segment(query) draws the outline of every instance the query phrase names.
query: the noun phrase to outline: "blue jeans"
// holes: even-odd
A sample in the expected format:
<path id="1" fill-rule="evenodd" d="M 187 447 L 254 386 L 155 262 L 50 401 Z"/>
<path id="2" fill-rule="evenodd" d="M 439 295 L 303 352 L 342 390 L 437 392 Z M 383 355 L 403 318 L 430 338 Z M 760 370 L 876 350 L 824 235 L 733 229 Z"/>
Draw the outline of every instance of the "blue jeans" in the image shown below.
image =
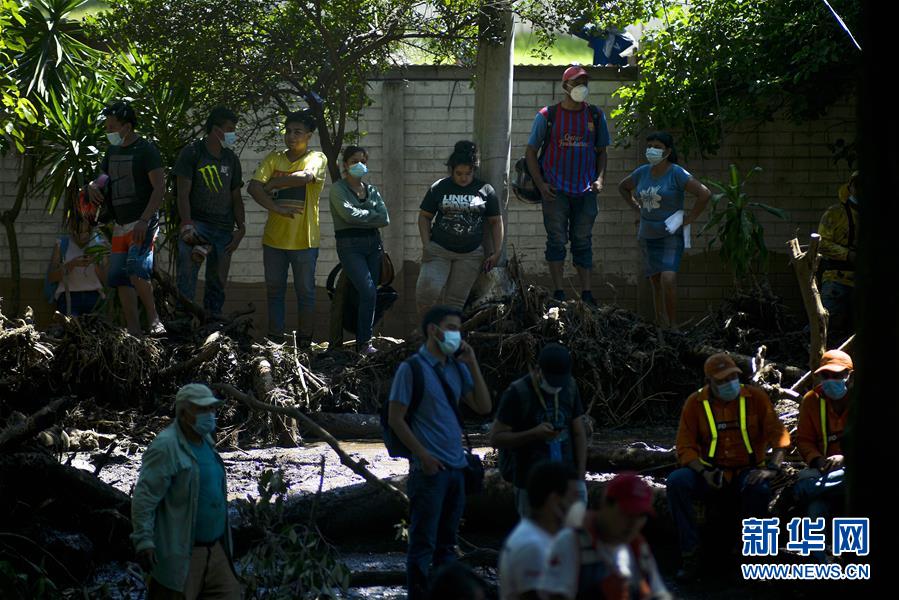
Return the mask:
<path id="1" fill-rule="evenodd" d="M 767 514 L 771 493 L 767 480 L 750 486 L 744 482 L 752 469 L 747 469 L 738 474 L 720 490 L 713 490 L 700 474 L 689 468 L 683 467 L 672 472 L 667 479 L 667 499 L 678 534 L 681 553 L 694 553 L 699 547 L 700 543 L 694 505 L 695 500 L 706 500 L 713 496 L 729 491 L 738 494 L 740 499 L 740 513 L 742 518 L 763 517 Z M 720 495 L 715 501 L 721 501 Z"/>
<path id="2" fill-rule="evenodd" d="M 61 293 L 57 299 L 57 310 L 61 313 L 70 316 L 78 316 L 91 313 L 100 299 L 100 293 L 97 291 L 77 291 L 70 292 L 71 312 L 67 312 L 67 301 L 65 292 Z"/>
<path id="3" fill-rule="evenodd" d="M 544 200 L 542 204 L 544 223 L 547 235 L 545 258 L 548 262 L 563 262 L 566 256 L 566 244 L 570 241 L 573 265 L 588 269 L 592 268 L 592 231 L 598 212 L 597 197 L 595 193 L 589 193 L 582 196 L 569 196 L 557 190 L 555 194 L 555 200 L 550 202 Z"/>
<path id="4" fill-rule="evenodd" d="M 407 490 L 410 502 L 409 544 L 407 558 L 407 580 L 410 600 L 425 599 L 431 569 L 456 559 L 456 546 L 458 527 L 463 513 L 465 502 L 464 475 L 463 469 L 446 468 L 433 475 L 426 475 L 419 469 L 410 469 Z"/>
<path id="5" fill-rule="evenodd" d="M 285 329 L 285 301 L 288 270 L 292 269 L 300 324 L 307 323 L 311 328 L 311 320 L 314 309 L 315 283 L 315 271 L 319 248 L 299 250 L 283 250 L 263 245 L 264 274 L 266 285 L 268 312 L 268 331 L 270 335 L 279 336 L 283 334 Z M 303 327 L 298 328 L 303 334 Z"/>
<path id="6" fill-rule="evenodd" d="M 817 469 L 805 469 L 799 473 L 799 479 L 794 486 L 793 490 L 797 502 L 806 505 L 806 515 L 812 519 L 821 518 L 829 518 L 833 509 L 839 507 L 843 500 L 844 488 L 844 469 L 838 469 L 822 475 Z"/>
<path id="7" fill-rule="evenodd" d="M 220 315 L 225 299 L 224 289 L 230 267 L 231 255 L 224 249 L 232 240 L 233 232 L 199 222 L 194 222 L 194 226 L 198 234 L 212 246 L 206 258 L 205 285 L 203 306 L 212 315 Z M 194 300 L 200 267 L 191 257 L 192 247 L 179 238 L 178 246 L 179 250 L 178 261 L 177 283 L 179 291 L 190 300 Z"/>
<path id="8" fill-rule="evenodd" d="M 356 336 L 357 346 L 366 344 L 371 340 L 375 312 L 377 293 L 377 285 L 380 277 L 382 248 L 379 235 L 368 235 L 370 236 L 342 237 L 336 239 L 337 253 L 344 272 L 355 288 L 358 294 L 358 312 Z"/>

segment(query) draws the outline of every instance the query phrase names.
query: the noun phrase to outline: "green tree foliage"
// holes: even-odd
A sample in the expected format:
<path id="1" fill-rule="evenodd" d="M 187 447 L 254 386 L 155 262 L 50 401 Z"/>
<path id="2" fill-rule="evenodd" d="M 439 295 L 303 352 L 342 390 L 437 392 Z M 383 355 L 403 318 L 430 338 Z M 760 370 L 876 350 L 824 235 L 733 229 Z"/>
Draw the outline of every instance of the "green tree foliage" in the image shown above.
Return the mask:
<path id="1" fill-rule="evenodd" d="M 682 131 L 680 148 L 686 152 L 715 153 L 728 129 L 784 116 L 796 122 L 812 120 L 855 91 L 855 76 L 860 66 L 861 54 L 825 4 L 819 0 L 619 0 L 596 2 L 584 0 L 558 0 L 544 4 L 534 2 L 535 19 L 542 17 L 565 31 L 591 21 L 601 27 L 639 25 L 645 27 L 638 54 L 639 80 L 620 89 L 621 105 L 612 113 L 620 139 L 626 139 L 648 128 Z M 861 3 L 856 0 L 830 0 L 831 4 L 854 33 L 859 21 Z M 554 31 L 545 29 L 538 32 L 548 45 L 552 42 Z"/>
<path id="2" fill-rule="evenodd" d="M 281 470 L 266 470 L 261 475 L 258 484 L 259 498 L 237 499 L 238 511 L 245 523 L 263 535 L 262 539 L 257 541 L 249 552 L 238 560 L 238 568 L 246 585 L 245 594 L 246 598 L 275 600 L 333 598 L 338 590 L 345 592 L 349 584 L 349 569 L 339 561 L 336 553 L 313 528 L 287 523 L 284 517 L 285 501 L 289 488 Z"/>
<path id="3" fill-rule="evenodd" d="M 20 82 L 13 74 L 17 66 L 17 55 L 25 51 L 25 42 L 18 28 L 24 24 L 24 19 L 19 12 L 17 2 L 13 0 L 0 0 L 0 62 L 4 67 L 0 72 L 0 151 L 6 151 L 13 143 L 20 152 L 25 149 L 22 143 L 22 126 L 35 123 L 35 107 L 24 95 L 20 87 Z"/>
<path id="4" fill-rule="evenodd" d="M 426 2 L 335 0 L 195 0 L 187 3 L 168 0 L 111 0 L 111 10 L 97 17 L 94 29 L 96 38 L 116 48 L 130 42 L 153 60 L 162 79 L 188 86 L 199 107 L 207 108 L 221 103 L 256 116 L 254 125 L 274 129 L 284 112 L 308 106 L 314 110 L 319 124 L 319 137 L 322 149 L 330 159 L 332 178 L 339 177 L 337 156 L 343 144 L 355 136 L 349 125 L 360 110 L 371 103 L 367 93 L 368 77 L 401 61 L 403 48 L 415 47 L 440 61 L 452 57 L 470 55 L 477 39 L 477 24 L 484 2 L 480 0 L 442 0 Z"/>

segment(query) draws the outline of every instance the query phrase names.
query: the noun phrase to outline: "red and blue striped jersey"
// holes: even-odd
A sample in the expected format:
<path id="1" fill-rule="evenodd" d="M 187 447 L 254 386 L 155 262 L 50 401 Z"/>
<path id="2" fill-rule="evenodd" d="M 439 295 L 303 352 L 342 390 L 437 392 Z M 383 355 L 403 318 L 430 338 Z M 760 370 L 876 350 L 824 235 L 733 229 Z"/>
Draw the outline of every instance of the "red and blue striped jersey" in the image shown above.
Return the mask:
<path id="1" fill-rule="evenodd" d="M 555 106 L 555 113 L 549 141 L 542 156 L 541 165 L 545 181 L 554 188 L 568 195 L 580 196 L 588 192 L 592 182 L 597 178 L 596 165 L 597 152 L 610 144 L 610 137 L 604 113 L 599 108 L 599 131 L 595 131 L 593 116 L 586 102 L 578 111 L 565 110 L 560 104 Z M 553 107 L 544 107 L 536 114 L 528 144 L 538 149 L 542 146 L 546 133 L 549 111 Z"/>

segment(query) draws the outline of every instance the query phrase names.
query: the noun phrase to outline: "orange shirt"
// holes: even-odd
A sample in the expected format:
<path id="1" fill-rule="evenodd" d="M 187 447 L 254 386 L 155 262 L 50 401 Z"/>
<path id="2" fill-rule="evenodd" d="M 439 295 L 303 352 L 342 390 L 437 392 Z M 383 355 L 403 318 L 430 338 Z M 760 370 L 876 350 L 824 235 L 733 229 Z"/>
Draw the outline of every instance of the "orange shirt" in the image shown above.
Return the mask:
<path id="1" fill-rule="evenodd" d="M 740 398 L 728 402 L 715 398 L 710 399 L 710 405 L 718 431 L 717 449 L 713 460 L 708 455 L 712 439 L 711 431 L 703 402 L 709 395 L 708 385 L 690 395 L 682 410 L 677 436 L 676 449 L 679 463 L 684 466 L 697 459 L 701 459 L 725 469 L 737 469 L 756 466 L 764 460 L 768 448 L 787 448 L 790 444 L 790 437 L 783 424 L 775 413 L 769 397 L 762 389 L 752 386 L 742 385 L 741 396 L 746 396 L 746 428 L 754 456 L 749 456 L 743 440 L 740 424 Z"/>
<path id="2" fill-rule="evenodd" d="M 835 412 L 831 400 L 822 395 L 821 387 L 817 386 L 805 395 L 800 405 L 799 418 L 796 439 L 796 445 L 804 461 L 808 464 L 817 457 L 822 456 L 828 457 L 843 453 L 841 447 L 841 438 L 846 426 L 849 411 L 847 407 L 842 414 Z M 820 400 L 823 396 L 825 400 L 828 441 L 826 455 L 824 451 L 823 437 L 820 410 Z"/>

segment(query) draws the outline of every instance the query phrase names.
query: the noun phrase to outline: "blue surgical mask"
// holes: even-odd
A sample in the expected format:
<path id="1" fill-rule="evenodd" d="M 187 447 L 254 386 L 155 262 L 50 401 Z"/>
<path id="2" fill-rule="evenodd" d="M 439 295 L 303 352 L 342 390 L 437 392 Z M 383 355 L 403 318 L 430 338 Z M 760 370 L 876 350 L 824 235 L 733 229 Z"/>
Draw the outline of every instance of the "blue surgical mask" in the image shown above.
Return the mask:
<path id="1" fill-rule="evenodd" d="M 224 147 L 229 148 L 233 147 L 236 142 L 237 136 L 236 132 L 224 132 L 224 137 L 222 143 Z"/>
<path id="2" fill-rule="evenodd" d="M 107 132 L 107 138 L 109 142 L 112 146 L 119 146 L 123 142 L 123 138 L 119 132 Z"/>
<path id="3" fill-rule="evenodd" d="M 651 147 L 646 149 L 645 155 L 647 160 L 651 165 L 655 165 L 661 162 L 664 158 L 664 150 L 657 148 L 653 148 Z"/>
<path id="4" fill-rule="evenodd" d="M 348 173 L 355 178 L 360 179 L 368 173 L 367 164 L 360 162 L 358 162 L 348 167 Z"/>
<path id="5" fill-rule="evenodd" d="M 822 382 L 822 390 L 827 397 L 837 400 L 842 399 L 848 392 L 846 379 L 827 379 Z"/>
<path id="6" fill-rule="evenodd" d="M 739 395 L 740 389 L 740 380 L 734 379 L 723 384 L 715 385 L 716 395 L 721 399 L 727 401 L 732 401 Z"/>
<path id="7" fill-rule="evenodd" d="M 216 425 L 216 421 L 215 412 L 210 411 L 197 414 L 195 422 L 193 425 L 193 429 L 201 436 L 205 436 L 215 431 Z"/>
<path id="8" fill-rule="evenodd" d="M 438 345 L 440 349 L 445 355 L 450 356 L 454 354 L 460 347 L 462 339 L 461 332 L 457 331 L 443 331 L 444 339 L 443 341 L 437 340 Z"/>

